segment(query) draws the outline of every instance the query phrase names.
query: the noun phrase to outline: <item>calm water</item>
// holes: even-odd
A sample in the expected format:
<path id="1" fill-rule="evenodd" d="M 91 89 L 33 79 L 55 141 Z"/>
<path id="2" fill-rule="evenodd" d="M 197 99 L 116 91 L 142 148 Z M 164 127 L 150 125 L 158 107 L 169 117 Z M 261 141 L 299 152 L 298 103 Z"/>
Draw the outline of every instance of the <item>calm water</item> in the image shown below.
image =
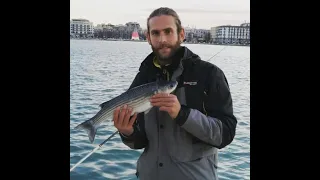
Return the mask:
<path id="1" fill-rule="evenodd" d="M 107 123 L 97 132 L 95 143 L 90 145 L 87 135 L 84 131 L 77 131 L 72 128 L 93 116 L 99 109 L 99 104 L 112 98 L 123 92 L 128 88 L 136 73 L 141 62 L 150 52 L 150 47 L 147 43 L 141 42 L 124 42 L 77 40 L 71 40 L 70 53 L 71 66 L 70 73 L 70 139 L 70 168 L 116 130 L 112 123 Z M 220 67 L 225 73 L 229 82 L 233 97 L 235 114 L 239 121 L 235 139 L 232 144 L 220 151 L 219 156 L 218 172 L 221 180 L 225 180 L 250 179 L 250 81 L 250 47 L 245 47 L 229 46 L 209 61 Z M 136 179 L 134 174 L 137 160 L 142 150 L 131 150 L 121 142 L 119 135 L 116 135 L 101 148 L 89 157 L 70 173 L 70 179 L 74 180 L 109 179 Z M 207 60 L 222 49 L 225 46 L 203 45 L 187 45 L 186 46 L 199 55 L 202 59 Z"/>

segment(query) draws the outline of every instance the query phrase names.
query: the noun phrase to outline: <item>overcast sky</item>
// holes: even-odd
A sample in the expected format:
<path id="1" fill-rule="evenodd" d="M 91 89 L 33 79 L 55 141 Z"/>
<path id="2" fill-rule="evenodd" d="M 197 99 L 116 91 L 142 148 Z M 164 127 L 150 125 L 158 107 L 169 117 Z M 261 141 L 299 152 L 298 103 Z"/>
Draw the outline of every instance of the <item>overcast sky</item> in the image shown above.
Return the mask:
<path id="1" fill-rule="evenodd" d="M 70 0 L 70 19 L 77 18 L 83 18 L 93 22 L 94 26 L 101 23 L 124 24 L 127 22 L 138 22 L 142 28 L 146 28 L 146 19 L 153 10 L 159 7 L 169 7 L 174 9 L 180 17 L 183 26 L 209 29 L 211 27 L 222 25 L 239 25 L 245 22 L 250 22 L 250 0 L 171 0 L 153 1 L 149 0 Z"/>

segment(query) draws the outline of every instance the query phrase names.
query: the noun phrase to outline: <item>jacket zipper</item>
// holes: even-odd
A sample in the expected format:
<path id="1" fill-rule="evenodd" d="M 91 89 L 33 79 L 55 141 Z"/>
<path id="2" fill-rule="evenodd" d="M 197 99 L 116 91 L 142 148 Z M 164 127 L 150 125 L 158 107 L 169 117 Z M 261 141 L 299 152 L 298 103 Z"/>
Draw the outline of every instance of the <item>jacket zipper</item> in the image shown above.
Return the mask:
<path id="1" fill-rule="evenodd" d="M 167 70 L 165 69 L 163 69 L 163 74 L 166 75 L 167 79 L 168 82 L 169 80 L 169 74 Z"/>
<path id="2" fill-rule="evenodd" d="M 208 115 L 206 109 L 205 110 L 204 100 L 203 103 L 203 109 L 206 115 Z M 206 90 L 205 92 L 204 90 L 204 94 L 207 96 Z"/>

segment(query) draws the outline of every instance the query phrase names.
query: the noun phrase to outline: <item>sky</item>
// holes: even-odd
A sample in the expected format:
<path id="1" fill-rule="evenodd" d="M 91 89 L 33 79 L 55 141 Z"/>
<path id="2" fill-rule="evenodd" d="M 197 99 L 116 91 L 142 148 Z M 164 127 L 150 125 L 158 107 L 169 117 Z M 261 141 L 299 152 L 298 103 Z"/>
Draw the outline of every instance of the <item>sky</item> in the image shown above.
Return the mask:
<path id="1" fill-rule="evenodd" d="M 155 9 L 161 7 L 169 7 L 175 10 L 178 14 L 182 22 L 182 26 L 201 29 L 209 29 L 212 27 L 223 25 L 239 25 L 245 22 L 250 22 L 250 0 L 171 0 L 163 0 L 159 1 L 143 0 L 70 0 L 70 19 L 81 18 L 86 19 L 94 23 L 94 27 L 98 24 L 105 23 L 105 24 L 110 23 L 115 25 L 122 24 L 129 22 L 138 22 L 142 28 L 146 28 L 146 23 L 148 15 Z"/>

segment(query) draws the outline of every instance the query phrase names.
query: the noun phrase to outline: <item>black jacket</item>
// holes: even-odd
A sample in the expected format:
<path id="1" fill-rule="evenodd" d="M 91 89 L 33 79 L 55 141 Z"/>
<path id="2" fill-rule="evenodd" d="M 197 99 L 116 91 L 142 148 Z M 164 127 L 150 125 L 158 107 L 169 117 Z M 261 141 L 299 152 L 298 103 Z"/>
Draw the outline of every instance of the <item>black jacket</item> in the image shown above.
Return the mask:
<path id="1" fill-rule="evenodd" d="M 154 66 L 153 61 L 154 55 L 153 53 L 149 54 L 141 64 L 139 71 L 132 83 L 130 88 L 159 79 L 167 80 L 167 75 L 164 73 L 169 73 L 171 78 L 173 73 L 179 66 L 183 66 L 183 72 L 177 79 L 179 83 L 178 87 L 184 87 L 186 102 L 187 105 L 182 105 L 178 117 L 174 120 L 181 126 L 184 124 L 188 117 L 191 109 L 197 110 L 209 117 L 209 116 L 215 118 L 214 123 L 221 124 L 220 131 L 221 140 L 216 143 L 212 143 L 209 141 L 203 142 L 220 149 L 228 145 L 233 141 L 236 131 L 237 120 L 233 113 L 233 106 L 232 99 L 228 83 L 223 71 L 214 64 L 201 60 L 199 56 L 195 54 L 186 47 L 181 47 L 181 49 L 177 52 L 174 63 L 168 67 L 163 67 L 160 69 Z M 134 132 L 130 137 L 126 137 L 121 134 L 120 135 L 123 142 L 132 144 L 131 148 L 135 149 L 139 149 L 147 147 L 148 141 L 145 131 L 144 113 L 140 113 L 134 125 Z M 195 136 L 193 138 L 194 143 L 205 141 Z"/>

